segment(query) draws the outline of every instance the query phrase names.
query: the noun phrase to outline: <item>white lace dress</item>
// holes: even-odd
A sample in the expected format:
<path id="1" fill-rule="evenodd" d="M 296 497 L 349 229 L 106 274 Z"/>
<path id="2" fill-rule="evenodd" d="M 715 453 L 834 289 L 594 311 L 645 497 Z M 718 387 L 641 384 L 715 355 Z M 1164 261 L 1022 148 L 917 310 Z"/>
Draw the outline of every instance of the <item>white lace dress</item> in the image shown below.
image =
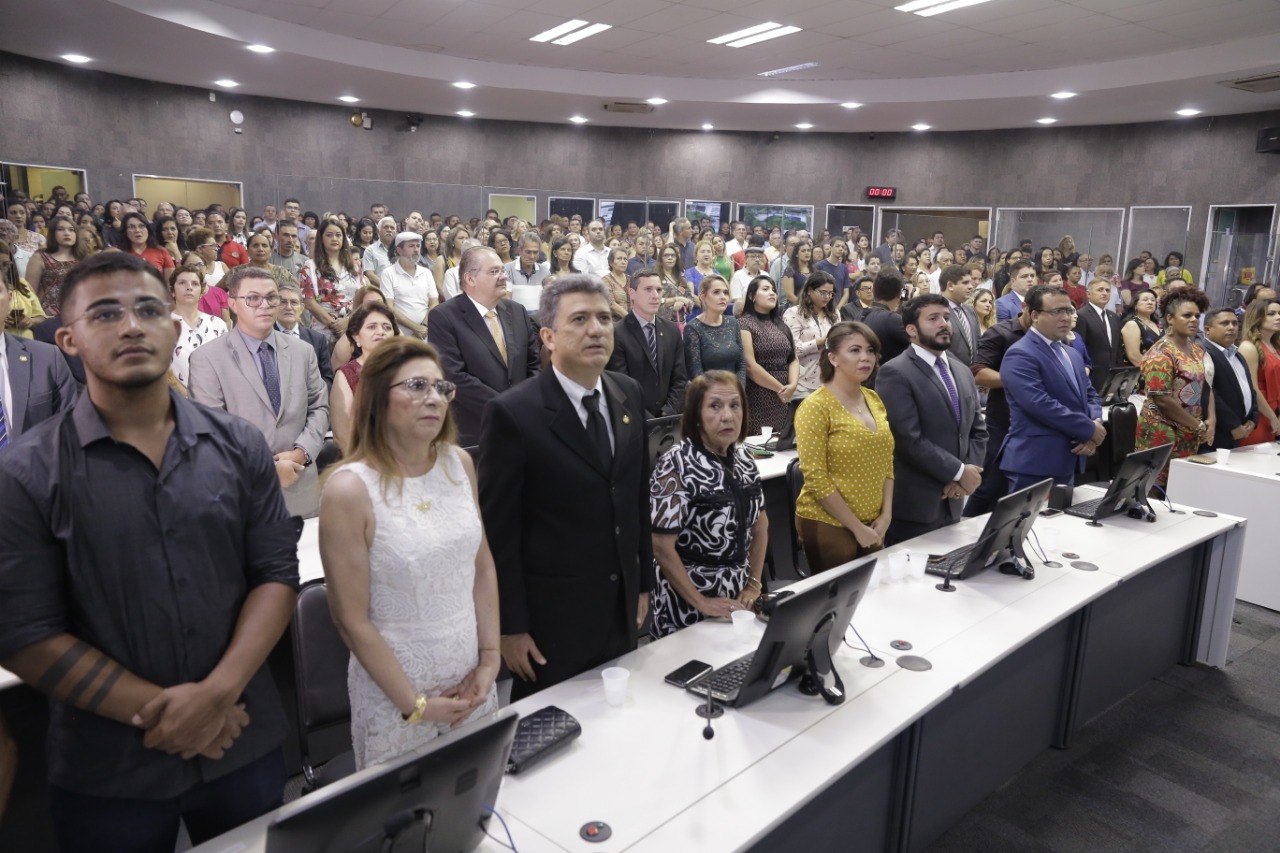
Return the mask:
<path id="1" fill-rule="evenodd" d="M 370 619 L 389 645 L 415 690 L 432 697 L 459 683 L 479 662 L 476 610 L 473 597 L 474 563 L 482 538 L 481 522 L 469 481 L 456 450 L 445 444 L 436 464 L 426 475 L 405 480 L 401 495 L 391 486 L 384 501 L 380 475 L 359 461 L 344 466 L 363 480 L 374 508 L 376 528 L 370 555 Z M 358 770 L 414 751 L 449 728 L 428 722 L 409 725 L 353 654 L 348 673 L 353 746 Z M 484 703 L 468 719 L 475 719 L 499 707 L 495 688 Z"/>

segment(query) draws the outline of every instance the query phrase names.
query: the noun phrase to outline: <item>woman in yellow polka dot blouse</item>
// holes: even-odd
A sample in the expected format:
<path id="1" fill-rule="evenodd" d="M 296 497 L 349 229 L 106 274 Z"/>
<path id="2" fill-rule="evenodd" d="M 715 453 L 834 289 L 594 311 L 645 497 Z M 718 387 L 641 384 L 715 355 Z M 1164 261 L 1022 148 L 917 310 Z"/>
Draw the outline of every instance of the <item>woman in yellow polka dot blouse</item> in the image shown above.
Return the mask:
<path id="1" fill-rule="evenodd" d="M 821 572 L 881 548 L 891 520 L 894 441 L 881 398 L 863 384 L 874 375 L 879 363 L 880 343 L 874 332 L 863 323 L 846 321 L 833 326 L 822 345 L 821 376 L 823 385 L 803 401 L 794 419 L 800 467 L 805 481 L 796 506 L 796 526 L 811 572 Z"/>

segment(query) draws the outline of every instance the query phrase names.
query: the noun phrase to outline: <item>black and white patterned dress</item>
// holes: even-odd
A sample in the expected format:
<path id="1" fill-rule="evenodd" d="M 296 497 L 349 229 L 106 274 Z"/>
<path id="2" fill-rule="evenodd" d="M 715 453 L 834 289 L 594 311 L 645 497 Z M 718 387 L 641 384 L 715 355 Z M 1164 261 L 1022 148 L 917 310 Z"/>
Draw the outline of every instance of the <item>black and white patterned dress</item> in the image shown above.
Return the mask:
<path id="1" fill-rule="evenodd" d="M 705 596 L 735 598 L 742 592 L 748 576 L 751 530 L 763 510 L 764 500 L 760 478 L 754 460 L 742 446 L 735 446 L 729 459 L 722 459 L 687 438 L 663 454 L 651 476 L 651 509 L 653 533 L 677 535 L 676 549 L 696 589 Z M 656 568 L 657 580 L 652 599 L 652 635 L 658 638 L 701 621 L 705 617 L 681 597 Z"/>

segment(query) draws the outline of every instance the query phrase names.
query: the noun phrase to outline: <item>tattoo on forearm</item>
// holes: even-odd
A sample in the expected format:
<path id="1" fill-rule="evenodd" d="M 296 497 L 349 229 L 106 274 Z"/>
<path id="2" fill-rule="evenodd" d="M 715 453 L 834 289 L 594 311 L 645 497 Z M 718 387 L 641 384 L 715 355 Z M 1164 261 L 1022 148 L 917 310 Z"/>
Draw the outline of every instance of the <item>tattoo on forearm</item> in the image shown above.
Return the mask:
<path id="1" fill-rule="evenodd" d="M 110 660 L 104 655 L 100 655 L 82 678 L 78 681 L 64 700 L 68 704 L 75 706 L 82 695 L 94 681 Z"/>
<path id="2" fill-rule="evenodd" d="M 46 694 L 52 694 L 60 683 L 70 672 L 92 649 L 88 644 L 80 640 L 76 640 L 40 677 L 34 685 L 37 690 Z"/>
<path id="3" fill-rule="evenodd" d="M 99 688 L 83 709 L 92 713 L 97 713 L 98 709 L 116 683 L 125 671 L 123 667 L 111 661 L 111 669 Z"/>

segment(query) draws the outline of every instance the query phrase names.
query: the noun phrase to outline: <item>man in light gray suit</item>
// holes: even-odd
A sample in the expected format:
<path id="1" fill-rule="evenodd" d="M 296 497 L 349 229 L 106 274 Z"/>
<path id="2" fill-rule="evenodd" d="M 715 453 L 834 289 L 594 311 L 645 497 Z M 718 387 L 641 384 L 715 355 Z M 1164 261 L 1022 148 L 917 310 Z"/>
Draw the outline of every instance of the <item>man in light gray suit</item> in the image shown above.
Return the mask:
<path id="1" fill-rule="evenodd" d="M 0 336 L 0 449 L 40 422 L 62 411 L 72 408 L 78 396 L 79 389 L 60 350 L 55 346 L 5 333 Z M 11 309 L 11 295 L 4 271 L 0 269 L 0 318 L 8 317 Z"/>
<path id="2" fill-rule="evenodd" d="M 926 293 L 903 306 L 903 325 L 912 342 L 910 348 L 881 366 L 875 388 L 883 401 L 895 442 L 894 461 L 893 518 L 885 539 L 889 545 L 904 541 L 960 520 L 963 498 L 973 492 L 980 483 L 987 438 L 985 424 L 979 410 L 978 392 L 968 365 L 948 353 L 952 339 L 949 301 L 941 295 Z"/>
<path id="3" fill-rule="evenodd" d="M 946 267 L 940 272 L 939 285 L 942 295 L 948 300 L 951 319 L 951 337 L 950 354 L 961 360 L 967 368 L 972 364 L 981 330 L 975 311 L 967 302 L 976 286 L 970 269 L 957 263 Z"/>
<path id="4" fill-rule="evenodd" d="M 266 271 L 248 265 L 235 268 L 228 276 L 228 290 L 237 325 L 234 331 L 201 346 L 191 356 L 189 385 L 195 401 L 242 417 L 262 430 L 271 449 L 289 513 L 310 518 L 319 512 L 318 473 L 313 461 L 319 453 L 329 426 L 328 391 L 320 373 L 315 351 L 307 342 L 279 332 L 274 328 L 279 300 L 277 285 Z"/>

